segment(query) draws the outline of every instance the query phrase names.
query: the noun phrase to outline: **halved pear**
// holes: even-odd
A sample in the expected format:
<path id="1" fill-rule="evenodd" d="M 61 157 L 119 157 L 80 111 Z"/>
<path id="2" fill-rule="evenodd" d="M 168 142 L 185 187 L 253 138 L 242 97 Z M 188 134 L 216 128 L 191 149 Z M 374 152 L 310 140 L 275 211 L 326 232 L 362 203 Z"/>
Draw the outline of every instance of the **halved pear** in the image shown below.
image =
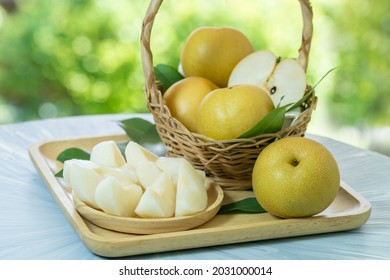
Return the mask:
<path id="1" fill-rule="evenodd" d="M 116 178 L 112 176 L 108 176 L 99 183 L 96 189 L 95 195 L 95 199 L 97 204 L 105 213 L 118 216 L 125 217 L 130 217 L 134 216 L 134 211 L 138 204 L 143 192 L 141 187 L 137 185 L 133 184 L 124 185 Z"/>
<path id="2" fill-rule="evenodd" d="M 304 94 L 306 87 L 306 75 L 304 70 L 297 60 L 288 58 L 280 61 L 271 51 L 259 51 L 249 55 L 243 59 L 236 65 L 231 74 L 229 80 L 229 87 L 242 84 L 249 84 L 258 86 L 269 93 L 275 107 L 279 105 L 281 106 L 298 101 Z"/>
<path id="3" fill-rule="evenodd" d="M 176 196 L 175 216 L 186 216 L 194 214 L 204 210 L 207 206 L 207 191 L 205 187 L 205 181 L 203 176 L 187 161 L 183 160 L 180 165 L 179 169 Z"/>
<path id="4" fill-rule="evenodd" d="M 245 57 L 235 66 L 230 75 L 228 85 L 229 87 L 237 85 L 246 84 L 255 85 L 260 86 L 264 84 L 273 71 L 277 62 L 277 58 L 273 52 L 267 50 L 263 50 L 252 53 Z"/>
<path id="5" fill-rule="evenodd" d="M 138 179 L 138 180 L 144 189 L 146 189 L 153 184 L 163 171 L 157 166 L 155 162 L 146 160 L 141 160 L 143 161 L 139 162 L 135 170 L 136 170 L 136 175 Z"/>
<path id="6" fill-rule="evenodd" d="M 108 141 L 103 141 L 95 145 L 92 149 L 90 157 L 90 161 L 94 162 L 103 166 L 114 167 L 119 167 L 125 164 L 125 160 L 120 151 L 115 141 L 110 140 Z"/>
<path id="7" fill-rule="evenodd" d="M 72 160 L 68 164 L 69 169 L 68 173 L 69 181 L 71 187 L 73 191 L 81 201 L 92 207 L 99 209 L 99 207 L 96 203 L 95 198 L 95 193 L 97 185 L 103 180 L 103 176 L 99 174 L 96 170 L 97 164 L 88 160 Z"/>
<path id="8" fill-rule="evenodd" d="M 305 72 L 300 64 L 294 59 L 289 58 L 281 61 L 276 67 L 273 74 L 265 84 L 266 91 L 269 92 L 272 99 L 276 107 L 280 101 L 280 106 L 296 102 L 303 97 L 306 87 L 306 76 Z"/>
<path id="9" fill-rule="evenodd" d="M 137 143 L 133 141 L 129 141 L 125 149 L 125 156 L 127 164 L 132 168 L 137 168 L 135 167 L 139 164 L 138 163 L 144 160 L 155 161 L 158 159 L 158 156 L 150 151 L 146 149 Z"/>
<path id="10" fill-rule="evenodd" d="M 146 189 L 139 202 L 134 212 L 139 216 L 143 218 L 165 218 L 172 217 L 175 211 L 175 207 L 176 187 L 172 182 L 171 177 L 167 173 L 163 172 L 151 186 Z"/>

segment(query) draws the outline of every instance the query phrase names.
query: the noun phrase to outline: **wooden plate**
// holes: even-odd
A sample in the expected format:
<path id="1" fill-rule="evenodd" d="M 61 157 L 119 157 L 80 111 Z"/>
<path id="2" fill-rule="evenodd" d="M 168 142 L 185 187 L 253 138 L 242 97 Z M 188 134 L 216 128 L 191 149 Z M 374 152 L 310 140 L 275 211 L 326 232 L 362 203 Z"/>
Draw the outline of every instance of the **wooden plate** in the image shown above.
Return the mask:
<path id="1" fill-rule="evenodd" d="M 237 243 L 308 235 L 349 230 L 359 227 L 365 223 L 371 214 L 371 203 L 344 182 L 342 182 L 337 197 L 327 209 L 318 215 L 307 218 L 285 219 L 277 218 L 267 213 L 252 214 L 248 213 L 237 213 L 217 214 L 207 222 L 197 227 L 186 230 L 143 235 L 113 231 L 97 226 L 82 216 L 75 209 L 71 192 L 61 184 L 60 180 L 53 175 L 63 166 L 56 159 L 59 153 L 70 147 L 77 147 L 89 150 L 97 143 L 106 140 L 121 141 L 127 139 L 127 135 L 109 135 L 101 136 L 71 139 L 62 139 L 36 143 L 30 147 L 29 154 L 37 170 L 73 228 L 87 248 L 97 255 L 109 257 L 118 257 L 203 247 Z M 224 191 L 224 196 L 222 204 L 233 202 L 254 195 L 249 191 Z"/>
<path id="2" fill-rule="evenodd" d="M 218 185 L 207 178 L 205 182 L 208 195 L 208 203 L 205 210 L 194 215 L 189 216 L 166 218 L 145 219 L 141 218 L 129 218 L 116 216 L 107 214 L 102 211 L 90 207 L 84 203 L 73 194 L 73 201 L 75 208 L 85 219 L 94 224 L 103 228 L 120 232 L 138 234 L 151 234 L 187 230 L 202 225 L 214 217 L 220 209 L 224 194 L 222 188 Z"/>

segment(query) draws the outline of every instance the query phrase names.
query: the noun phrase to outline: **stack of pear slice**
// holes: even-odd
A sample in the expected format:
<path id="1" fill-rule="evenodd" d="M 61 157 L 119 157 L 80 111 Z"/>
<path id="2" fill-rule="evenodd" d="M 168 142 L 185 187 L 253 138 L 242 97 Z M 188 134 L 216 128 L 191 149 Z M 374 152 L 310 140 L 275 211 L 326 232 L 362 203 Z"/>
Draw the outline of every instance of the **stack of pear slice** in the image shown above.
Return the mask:
<path id="1" fill-rule="evenodd" d="M 189 161 L 183 158 L 159 157 L 132 140 L 127 145 L 123 156 L 117 145 L 114 141 L 102 141 L 94 146 L 91 152 L 90 160 L 71 159 L 64 162 L 63 176 L 66 185 L 72 189 L 73 195 L 89 206 L 115 216 L 147 218 L 163 218 L 187 216 L 195 214 L 205 210 L 208 202 L 207 191 L 205 184 L 206 177 L 204 172 L 194 168 Z"/>

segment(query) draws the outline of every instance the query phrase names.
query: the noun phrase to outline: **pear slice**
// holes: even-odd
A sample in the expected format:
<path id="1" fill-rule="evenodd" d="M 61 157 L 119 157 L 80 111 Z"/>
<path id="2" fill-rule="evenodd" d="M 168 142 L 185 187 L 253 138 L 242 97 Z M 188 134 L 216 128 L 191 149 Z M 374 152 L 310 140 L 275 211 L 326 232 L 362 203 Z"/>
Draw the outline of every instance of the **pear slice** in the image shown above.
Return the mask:
<path id="1" fill-rule="evenodd" d="M 122 184 L 139 184 L 137 176 L 134 170 L 130 169 L 124 168 L 124 164 L 122 167 L 118 168 L 110 167 L 98 166 L 96 169 L 97 172 L 105 178 L 109 176 L 112 176 L 119 180 Z"/>
<path id="2" fill-rule="evenodd" d="M 277 58 L 271 51 L 263 50 L 252 53 L 245 57 L 235 66 L 230 75 L 228 85 L 229 87 L 242 84 L 246 84 L 255 85 L 261 87 L 266 81 L 273 71 L 277 62 Z"/>
<path id="3" fill-rule="evenodd" d="M 110 140 L 108 141 L 103 141 L 95 145 L 92 149 L 90 157 L 90 161 L 91 161 L 103 166 L 114 167 L 119 167 L 125 164 L 126 163 L 124 158 L 121 153 L 115 141 Z"/>
<path id="4" fill-rule="evenodd" d="M 173 182 L 176 186 L 177 183 L 179 168 L 182 160 L 186 160 L 184 158 L 178 157 L 159 157 L 156 162 L 156 165 L 163 171 L 170 175 Z"/>
<path id="5" fill-rule="evenodd" d="M 203 176 L 187 161 L 183 160 L 180 166 L 178 176 L 178 180 L 176 193 L 176 197 L 175 216 L 186 216 L 194 214 L 204 210 L 207 206 L 207 191 L 205 187 L 205 181 Z"/>
<path id="6" fill-rule="evenodd" d="M 177 185 L 179 171 L 179 167 L 180 167 L 182 161 L 185 160 L 187 161 L 187 159 L 180 157 L 159 157 L 156 162 L 156 165 L 163 171 L 169 174 L 171 177 L 174 184 Z M 204 171 L 202 170 L 196 170 L 203 179 L 205 179 L 206 175 Z"/>
<path id="7" fill-rule="evenodd" d="M 67 177 L 69 177 L 69 183 L 73 191 L 81 201 L 92 207 L 99 209 L 99 207 L 96 203 L 95 198 L 95 193 L 97 185 L 103 180 L 103 176 L 102 176 L 95 170 L 98 166 L 94 163 L 88 160 L 74 160 L 76 159 L 70 161 L 67 165 L 69 169 L 67 172 L 68 173 Z"/>
<path id="8" fill-rule="evenodd" d="M 66 186 L 70 186 L 70 173 L 71 167 L 75 160 L 76 161 L 78 160 L 76 159 L 69 159 L 64 162 L 63 169 L 63 179 Z"/>
<path id="9" fill-rule="evenodd" d="M 137 165 L 136 170 L 136 175 L 140 183 L 144 189 L 146 189 L 154 183 L 156 179 L 160 176 L 163 171 L 157 166 L 155 162 L 146 160 L 143 160 Z"/>
<path id="10" fill-rule="evenodd" d="M 118 216 L 125 217 L 130 217 L 134 216 L 134 211 L 142 195 L 142 188 L 136 184 L 123 185 L 119 180 L 112 176 L 108 176 L 99 183 L 96 189 L 95 195 L 95 199 L 97 204 L 105 213 Z"/>
<path id="11" fill-rule="evenodd" d="M 167 173 L 163 172 L 151 186 L 146 189 L 139 202 L 134 212 L 139 216 L 143 218 L 165 218 L 172 217 L 175 211 L 175 207 L 176 187 L 172 182 L 171 178 Z"/>
<path id="12" fill-rule="evenodd" d="M 200 170 L 196 169 L 196 171 L 200 176 L 204 181 L 206 178 L 206 174 L 204 170 Z"/>
<path id="13" fill-rule="evenodd" d="M 159 157 L 155 154 L 146 149 L 137 143 L 133 141 L 129 141 L 125 149 L 125 156 L 127 164 L 132 168 L 136 168 L 139 162 L 144 161 L 142 160 L 156 161 Z"/>
<path id="14" fill-rule="evenodd" d="M 296 102 L 303 97 L 306 87 L 306 75 L 304 70 L 297 60 L 288 58 L 283 60 L 279 63 L 277 65 L 272 76 L 270 78 L 265 84 L 265 86 L 270 95 L 276 107 L 280 102 L 280 106 Z"/>

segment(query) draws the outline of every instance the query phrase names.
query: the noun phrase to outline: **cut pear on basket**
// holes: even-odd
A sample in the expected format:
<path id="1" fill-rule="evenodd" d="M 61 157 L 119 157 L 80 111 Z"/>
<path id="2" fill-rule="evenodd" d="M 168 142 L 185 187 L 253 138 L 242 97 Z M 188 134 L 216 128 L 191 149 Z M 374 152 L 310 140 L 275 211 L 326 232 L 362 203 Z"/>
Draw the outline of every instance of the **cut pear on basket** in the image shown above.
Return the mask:
<path id="1" fill-rule="evenodd" d="M 294 103 L 304 96 L 306 85 L 306 75 L 304 70 L 297 60 L 289 58 L 281 60 L 282 59 L 276 57 L 271 51 L 264 50 L 262 51 L 258 51 L 248 55 L 237 64 L 230 75 L 228 85 L 229 87 L 242 84 L 249 84 L 258 86 L 270 94 L 275 106 L 282 106 L 290 103 Z"/>
<path id="2" fill-rule="evenodd" d="M 255 85 L 259 86 L 264 84 L 273 71 L 277 62 L 277 57 L 272 52 L 267 50 L 258 51 L 248 55 L 239 62 L 232 71 L 229 78 L 228 86 L 231 86 L 243 84 L 248 84 Z"/>

